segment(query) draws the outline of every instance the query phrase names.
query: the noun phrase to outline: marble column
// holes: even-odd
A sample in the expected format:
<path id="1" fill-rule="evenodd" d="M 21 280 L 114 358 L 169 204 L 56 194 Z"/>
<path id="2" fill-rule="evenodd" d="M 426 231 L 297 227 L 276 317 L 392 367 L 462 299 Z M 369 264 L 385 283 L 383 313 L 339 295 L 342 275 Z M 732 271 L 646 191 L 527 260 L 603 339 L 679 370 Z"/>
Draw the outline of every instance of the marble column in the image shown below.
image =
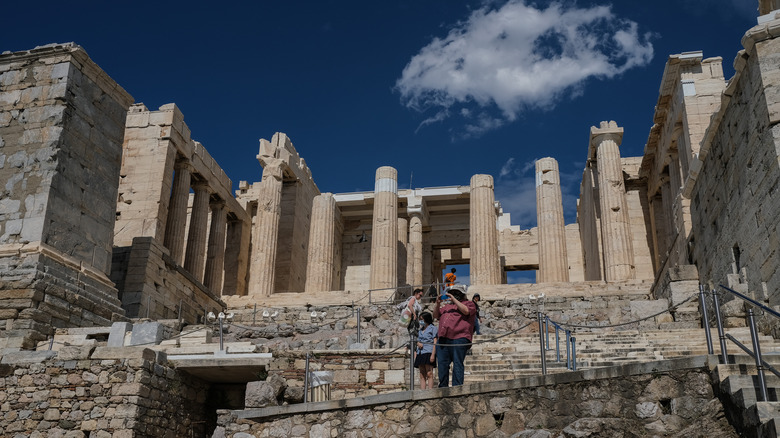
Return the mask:
<path id="1" fill-rule="evenodd" d="M 397 287 L 398 260 L 397 256 L 398 234 L 398 223 L 397 170 L 391 167 L 385 166 L 376 170 L 371 247 L 370 289 L 381 289 Z"/>
<path id="2" fill-rule="evenodd" d="M 324 193 L 315 197 L 313 201 L 309 241 L 305 291 L 310 292 L 328 291 L 333 290 L 334 269 L 335 263 L 336 224 L 337 210 L 335 198 L 332 193 Z"/>
<path id="3" fill-rule="evenodd" d="M 227 214 L 225 208 L 226 204 L 224 200 L 219 200 L 210 204 L 211 208 L 211 220 L 208 241 L 205 273 L 204 274 L 204 285 L 212 291 L 216 296 L 221 296 L 225 256 L 225 244 L 227 221 Z"/>
<path id="4" fill-rule="evenodd" d="M 224 279 L 222 295 L 247 295 L 247 284 L 246 279 L 249 268 L 249 255 L 251 228 L 251 223 L 246 222 L 238 219 L 235 216 L 227 220 L 225 259 Z"/>
<path id="5" fill-rule="evenodd" d="M 414 286 L 419 286 L 423 284 L 423 248 L 422 225 L 422 218 L 420 214 L 412 214 L 409 220 L 409 243 L 407 247 L 407 281 Z"/>
<path id="6" fill-rule="evenodd" d="M 592 127 L 590 138 L 591 148 L 595 148 L 595 152 L 598 170 L 599 200 L 601 215 L 601 222 L 605 280 L 609 282 L 629 280 L 634 277 L 633 252 L 630 230 L 630 221 L 627 204 L 619 146 L 622 139 L 623 129 L 618 127 L 614 121 L 602 122 L 600 128 Z"/>
<path id="7" fill-rule="evenodd" d="M 397 225 L 398 229 L 397 234 L 398 234 L 397 257 L 398 262 L 397 284 L 402 285 L 409 284 L 409 277 L 407 276 L 409 260 L 408 255 L 408 220 L 405 218 L 398 218 Z"/>
<path id="8" fill-rule="evenodd" d="M 498 249 L 498 235 L 496 223 L 497 219 L 495 207 L 493 179 L 491 175 L 477 175 L 472 176 L 470 183 L 470 277 L 471 285 L 490 285 L 501 284 L 501 270 Z"/>
<path id="9" fill-rule="evenodd" d="M 281 203 L 283 183 L 283 170 L 284 162 L 279 159 L 268 160 L 264 168 L 258 197 L 257 214 L 255 220 L 255 229 L 253 235 L 253 250 L 250 276 L 249 295 L 256 296 L 270 296 L 274 291 L 276 257 L 278 244 L 279 224 L 281 216 Z"/>
<path id="10" fill-rule="evenodd" d="M 191 179 L 191 173 L 193 168 L 189 161 L 185 159 L 179 159 L 175 161 L 173 184 L 166 223 L 166 229 L 164 239 L 164 246 L 168 249 L 173 260 L 181 266 L 183 263 L 183 254 L 187 216 L 187 211 Z"/>
<path id="11" fill-rule="evenodd" d="M 569 282 L 565 229 L 559 171 L 557 160 L 548 157 L 536 161 L 536 191 L 539 258 L 539 282 Z"/>
<path id="12" fill-rule="evenodd" d="M 209 206 L 210 190 L 207 183 L 203 182 L 199 182 L 193 185 L 194 196 L 185 256 L 184 268 L 190 272 L 199 282 L 203 281 L 205 259 L 204 255 L 206 246 Z"/>

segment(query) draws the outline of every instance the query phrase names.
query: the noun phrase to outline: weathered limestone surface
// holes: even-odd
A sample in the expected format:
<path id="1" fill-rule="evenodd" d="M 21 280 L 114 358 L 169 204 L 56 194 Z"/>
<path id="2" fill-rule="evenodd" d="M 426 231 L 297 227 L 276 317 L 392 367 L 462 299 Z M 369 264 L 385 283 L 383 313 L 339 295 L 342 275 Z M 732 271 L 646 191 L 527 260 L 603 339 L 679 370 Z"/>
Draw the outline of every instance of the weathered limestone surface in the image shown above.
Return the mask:
<path id="1" fill-rule="evenodd" d="M 222 288 L 222 282 L 223 278 L 225 254 L 226 222 L 225 202 L 218 199 L 218 201 L 211 203 L 211 216 L 204 277 L 204 285 L 211 290 L 219 292 Z"/>
<path id="2" fill-rule="evenodd" d="M 383 166 L 376 170 L 373 221 L 371 237 L 371 252 L 370 289 L 395 288 L 398 284 L 398 207 L 397 170 L 388 166 Z"/>
<path id="3" fill-rule="evenodd" d="M 281 198 L 283 171 L 283 163 L 278 160 L 274 162 L 267 162 L 263 172 L 263 178 L 260 184 L 260 194 L 258 202 L 252 241 L 256 243 L 252 247 L 252 264 L 250 274 L 249 295 L 262 297 L 270 295 L 274 292 L 276 259 L 278 243 L 279 224 L 281 216 Z"/>
<path id="4" fill-rule="evenodd" d="M 780 167 L 777 162 L 780 144 L 780 96 L 777 90 L 780 83 L 780 42 L 776 28 L 779 21 L 774 20 L 749 30 L 743 40 L 745 50 L 739 53 L 735 62 L 736 71 L 722 97 L 720 110 L 713 117 L 713 124 L 706 131 L 699 156 L 700 170 L 691 194 L 692 233 L 695 237 L 693 258 L 702 280 L 712 286 L 720 284 L 746 288 L 749 295 L 773 307 L 780 304 L 780 266 L 778 232 L 780 221 L 777 187 L 780 182 Z"/>
<path id="5" fill-rule="evenodd" d="M 537 219 L 539 234 L 539 270 L 537 278 L 538 282 L 569 282 L 569 271 L 563 213 L 563 208 L 560 184 L 560 179 L 557 160 L 548 157 L 537 160 L 535 164 L 536 170 L 536 185 Z"/>
<path id="6" fill-rule="evenodd" d="M 339 237 L 337 233 L 337 224 L 340 220 L 339 212 L 336 208 L 336 203 L 332 193 L 324 193 L 315 197 L 313 203 L 309 242 L 309 249 L 306 279 L 306 292 L 338 290 L 338 275 L 336 259 L 341 256 Z"/>
<path id="7" fill-rule="evenodd" d="M 470 225 L 471 229 L 470 238 L 471 264 L 470 278 L 473 285 L 492 285 L 501 283 L 501 269 L 498 251 L 498 237 L 493 187 L 493 178 L 489 175 L 474 175 L 471 179 L 471 189 L 470 204 L 471 208 Z"/>
<path id="8" fill-rule="evenodd" d="M 89 325 L 110 320 L 121 313 L 116 290 L 107 278 L 110 268 L 115 204 L 121 159 L 121 147 L 126 111 L 133 99 L 90 59 L 84 50 L 73 44 L 40 47 L 28 52 L 0 54 L 0 180 L 5 185 L 0 198 L 0 305 L 8 310 L 3 328 L 28 336 L 26 343 L 55 326 Z"/>
<path id="9" fill-rule="evenodd" d="M 618 127 L 615 121 L 601 123 L 600 128 L 592 127 L 589 157 L 595 157 L 598 170 L 598 177 L 600 212 L 601 225 L 604 250 L 605 281 L 622 281 L 634 278 L 633 246 L 631 241 L 628 209 L 626 199 L 619 145 L 622 140 L 623 129 Z"/>

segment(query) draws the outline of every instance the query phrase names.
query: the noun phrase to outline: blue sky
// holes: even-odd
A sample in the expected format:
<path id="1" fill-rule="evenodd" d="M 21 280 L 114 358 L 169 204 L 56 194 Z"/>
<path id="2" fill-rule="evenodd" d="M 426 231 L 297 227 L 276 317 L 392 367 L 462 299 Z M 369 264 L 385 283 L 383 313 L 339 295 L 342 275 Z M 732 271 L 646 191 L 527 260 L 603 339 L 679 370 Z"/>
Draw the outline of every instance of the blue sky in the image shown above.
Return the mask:
<path id="1" fill-rule="evenodd" d="M 54 42 L 74 42 L 84 47 L 93 60 L 133 96 L 152 110 L 172 101 L 180 107 L 194 139 L 204 144 L 237 186 L 239 180 L 259 181 L 262 169 L 255 159 L 260 138 L 270 139 L 276 130 L 287 133 L 310 168 L 321 192 L 372 191 L 375 169 L 386 164 L 397 168 L 401 188 L 468 184 L 472 174 L 485 173 L 495 176 L 497 196 L 516 224 L 528 229 L 536 224 L 532 161 L 548 155 L 557 158 L 562 175 L 567 224 L 575 220 L 575 201 L 587 151 L 589 128 L 603 120 L 614 120 L 625 129 L 622 156 L 641 156 L 649 130 L 667 55 L 701 49 L 706 57 L 723 56 L 726 78 L 733 74 L 732 64 L 744 32 L 755 23 L 757 0 L 550 1 L 460 1 L 456 0 L 228 2 L 67 2 L 38 1 L 5 4 L 0 51 L 19 51 Z"/>

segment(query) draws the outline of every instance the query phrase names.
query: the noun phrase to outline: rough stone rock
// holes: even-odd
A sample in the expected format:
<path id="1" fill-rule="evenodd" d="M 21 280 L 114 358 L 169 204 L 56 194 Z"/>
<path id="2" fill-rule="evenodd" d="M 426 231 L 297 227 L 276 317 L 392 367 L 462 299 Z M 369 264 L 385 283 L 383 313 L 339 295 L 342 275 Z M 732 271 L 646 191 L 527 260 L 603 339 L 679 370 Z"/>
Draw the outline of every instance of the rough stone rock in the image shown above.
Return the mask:
<path id="1" fill-rule="evenodd" d="M 641 419 L 654 417 L 658 411 L 658 407 L 657 403 L 649 402 L 644 402 L 642 403 L 638 403 L 635 408 L 635 413 L 637 417 Z"/>
<path id="2" fill-rule="evenodd" d="M 489 403 L 490 407 L 490 412 L 495 415 L 501 414 L 506 412 L 512 408 L 513 400 L 509 397 L 499 397 L 497 398 L 492 398 Z"/>
<path id="3" fill-rule="evenodd" d="M 422 418 L 415 424 L 413 430 L 412 429 L 413 434 L 434 433 L 438 433 L 441 427 L 441 419 L 437 416 L 431 416 L 429 415 Z"/>
<path id="4" fill-rule="evenodd" d="M 623 436 L 623 431 L 630 430 L 629 422 L 623 419 L 609 418 L 581 418 L 565 427 L 563 431 L 565 437 L 579 438 L 592 437 L 618 437 Z"/>
<path id="5" fill-rule="evenodd" d="M 512 435 L 511 434 L 511 438 L 551 438 L 552 434 L 545 430 L 538 429 L 534 430 L 527 430 L 516 433 Z"/>
<path id="6" fill-rule="evenodd" d="M 284 401 L 289 404 L 302 403 L 304 395 L 304 387 L 296 387 L 288 386 L 284 392 Z"/>
<path id="7" fill-rule="evenodd" d="M 276 405 L 279 405 L 279 400 L 286 385 L 285 379 L 277 375 L 270 375 L 266 381 L 248 382 L 247 385 L 245 399 L 245 408 L 257 408 Z"/>

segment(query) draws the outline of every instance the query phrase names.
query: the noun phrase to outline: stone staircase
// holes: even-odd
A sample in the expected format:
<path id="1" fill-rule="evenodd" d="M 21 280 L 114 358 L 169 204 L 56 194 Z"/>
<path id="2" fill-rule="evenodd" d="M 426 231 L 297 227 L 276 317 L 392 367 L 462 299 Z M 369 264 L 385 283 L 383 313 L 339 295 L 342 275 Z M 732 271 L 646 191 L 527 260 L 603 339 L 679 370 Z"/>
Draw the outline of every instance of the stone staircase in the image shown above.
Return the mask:
<path id="1" fill-rule="evenodd" d="M 662 330 L 641 328 L 628 330 L 575 333 L 577 370 L 708 354 L 705 335 L 701 328 L 666 328 Z M 729 352 L 738 354 L 729 354 L 730 365 L 717 364 L 712 371 L 713 381 L 717 383 L 721 398 L 727 406 L 732 423 L 739 424 L 746 437 L 780 437 L 780 404 L 777 400 L 780 393 L 780 379 L 766 369 L 765 376 L 770 401 L 760 401 L 758 380 L 754 360 L 741 352 L 736 345 L 728 341 Z M 541 374 L 539 333 L 517 333 L 491 342 L 491 335 L 475 336 L 471 355 L 466 360 L 466 384 L 488 381 L 505 380 Z M 554 330 L 550 334 L 551 349 L 546 352 L 548 374 L 567 372 L 564 334 L 560 333 L 561 362 L 556 362 Z M 780 341 L 764 335 L 759 337 L 764 360 L 780 370 Z M 727 329 L 726 331 L 748 347 L 752 346 L 748 327 Z M 711 330 L 716 355 L 720 350 L 716 329 Z"/>

